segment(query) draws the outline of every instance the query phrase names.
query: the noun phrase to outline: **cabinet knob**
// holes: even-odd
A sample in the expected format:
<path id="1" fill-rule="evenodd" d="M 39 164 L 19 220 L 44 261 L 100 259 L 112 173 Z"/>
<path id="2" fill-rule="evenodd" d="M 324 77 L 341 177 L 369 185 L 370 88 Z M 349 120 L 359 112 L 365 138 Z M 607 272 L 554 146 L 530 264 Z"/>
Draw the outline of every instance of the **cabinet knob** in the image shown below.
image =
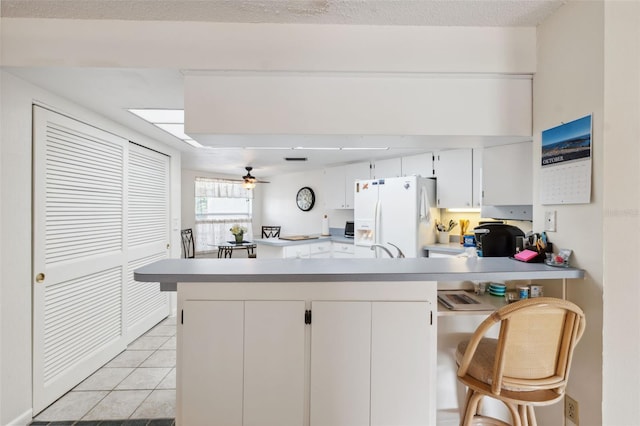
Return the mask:
<path id="1" fill-rule="evenodd" d="M 38 273 L 35 278 L 35 280 L 37 283 L 41 283 L 44 282 L 45 278 L 45 274 L 43 273 Z"/>

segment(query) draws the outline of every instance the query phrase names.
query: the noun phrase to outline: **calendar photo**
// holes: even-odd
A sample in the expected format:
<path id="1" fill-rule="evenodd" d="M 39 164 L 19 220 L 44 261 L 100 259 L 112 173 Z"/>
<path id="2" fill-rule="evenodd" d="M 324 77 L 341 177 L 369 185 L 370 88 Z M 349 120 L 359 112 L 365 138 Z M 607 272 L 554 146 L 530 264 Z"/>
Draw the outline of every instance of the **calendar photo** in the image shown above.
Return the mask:
<path id="1" fill-rule="evenodd" d="M 570 204 L 589 203 L 591 192 L 592 124 L 592 116 L 588 115 L 570 122 L 542 131 L 541 156 L 541 183 L 540 200 L 541 204 Z"/>

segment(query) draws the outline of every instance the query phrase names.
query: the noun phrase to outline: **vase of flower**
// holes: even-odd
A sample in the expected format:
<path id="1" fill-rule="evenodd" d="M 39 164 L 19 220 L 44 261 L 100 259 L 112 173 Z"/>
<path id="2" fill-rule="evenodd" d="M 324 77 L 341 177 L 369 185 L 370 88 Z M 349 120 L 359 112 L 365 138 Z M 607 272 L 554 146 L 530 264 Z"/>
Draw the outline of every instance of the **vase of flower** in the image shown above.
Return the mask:
<path id="1" fill-rule="evenodd" d="M 233 236 L 234 235 L 236 244 L 241 244 L 244 240 L 244 234 L 247 230 L 246 228 L 241 226 L 238 224 L 234 224 L 230 229 L 230 230 Z"/>

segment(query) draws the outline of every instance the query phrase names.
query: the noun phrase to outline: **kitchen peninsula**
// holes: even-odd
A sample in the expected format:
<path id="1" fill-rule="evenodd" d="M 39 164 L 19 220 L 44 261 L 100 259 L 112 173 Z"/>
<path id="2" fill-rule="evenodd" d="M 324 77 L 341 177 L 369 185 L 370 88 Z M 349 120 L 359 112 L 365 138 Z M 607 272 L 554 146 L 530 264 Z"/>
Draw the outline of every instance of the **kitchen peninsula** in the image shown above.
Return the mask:
<path id="1" fill-rule="evenodd" d="M 436 375 L 437 281 L 561 279 L 583 278 L 584 271 L 572 268 L 556 268 L 542 264 L 525 264 L 506 258 L 418 258 L 403 259 L 166 259 L 137 269 L 133 275 L 137 281 L 160 282 L 162 290 L 178 292 L 177 393 L 177 424 L 181 426 L 204 424 L 247 425 L 386 425 L 393 424 L 436 425 Z"/>

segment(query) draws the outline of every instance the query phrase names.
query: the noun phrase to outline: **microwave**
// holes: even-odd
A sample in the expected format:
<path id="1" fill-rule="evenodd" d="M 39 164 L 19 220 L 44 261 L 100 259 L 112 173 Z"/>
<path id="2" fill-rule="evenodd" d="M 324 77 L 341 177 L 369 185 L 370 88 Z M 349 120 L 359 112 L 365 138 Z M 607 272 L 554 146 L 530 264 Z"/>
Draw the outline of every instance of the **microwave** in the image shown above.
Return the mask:
<path id="1" fill-rule="evenodd" d="M 352 221 L 347 221 L 345 225 L 344 236 L 347 238 L 353 238 L 354 236 L 354 222 Z"/>

